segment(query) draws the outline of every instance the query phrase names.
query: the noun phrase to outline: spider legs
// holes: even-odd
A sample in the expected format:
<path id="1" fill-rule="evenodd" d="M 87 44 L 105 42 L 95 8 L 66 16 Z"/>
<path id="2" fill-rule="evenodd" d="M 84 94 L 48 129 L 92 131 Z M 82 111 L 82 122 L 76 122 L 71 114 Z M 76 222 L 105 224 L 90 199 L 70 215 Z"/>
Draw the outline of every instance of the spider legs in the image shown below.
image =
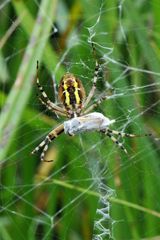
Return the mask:
<path id="1" fill-rule="evenodd" d="M 128 153 L 126 149 L 122 143 L 118 141 L 120 140 L 117 139 L 113 136 L 114 132 L 115 131 L 109 130 L 108 128 L 104 130 L 101 130 L 101 132 L 108 136 L 113 142 L 117 144 L 117 146 L 123 150 L 127 155 Z"/>
<path id="2" fill-rule="evenodd" d="M 86 109 L 83 113 L 84 114 L 86 114 L 92 111 L 95 107 L 99 106 L 102 102 L 108 98 L 108 96 L 103 96 L 97 100 L 91 105 L 87 108 Z"/>
<path id="3" fill-rule="evenodd" d="M 152 134 L 151 133 L 145 134 L 131 134 L 117 131 L 109 129 L 108 127 L 107 130 L 110 134 L 112 134 L 117 135 L 123 138 L 125 137 L 132 138 L 143 137 L 152 136 Z"/>
<path id="4" fill-rule="evenodd" d="M 49 162 L 53 160 L 44 160 L 44 157 L 46 152 L 48 148 L 49 143 L 51 142 L 51 137 L 50 139 L 49 135 L 47 135 L 44 141 L 41 142 L 31 153 L 31 154 L 35 154 L 37 152 L 42 148 L 43 148 L 43 150 L 40 157 L 41 161 L 45 161 Z"/>
<path id="5" fill-rule="evenodd" d="M 95 58 L 95 69 L 93 79 L 93 84 L 91 89 L 88 95 L 88 96 L 85 101 L 83 105 L 83 108 L 87 108 L 86 107 L 92 98 L 94 94 L 96 88 L 96 84 L 97 82 L 98 76 L 100 65 L 97 59 L 96 54 L 96 50 L 94 45 L 93 42 L 91 42 L 92 46 L 93 54 Z"/>
<path id="6" fill-rule="evenodd" d="M 46 137 L 45 140 L 40 143 L 31 153 L 31 154 L 35 154 L 37 152 L 41 149 L 43 149 L 40 157 L 41 161 L 50 162 L 54 161 L 52 160 L 47 160 L 43 159 L 45 158 L 46 151 L 48 150 L 49 143 L 57 137 L 62 133 L 63 133 L 64 129 L 64 127 L 62 123 L 61 125 L 60 125 L 56 128 L 51 131 Z"/>
<path id="7" fill-rule="evenodd" d="M 40 84 L 38 74 L 39 67 L 38 62 L 37 60 L 37 69 L 36 80 L 37 86 L 41 94 L 41 95 L 40 99 L 43 105 L 44 105 L 50 110 L 54 112 L 55 110 L 58 114 L 58 112 L 61 113 L 66 116 L 66 112 L 65 109 L 62 108 L 58 106 L 51 101 L 50 100 L 47 95 L 43 88 Z"/>
<path id="8" fill-rule="evenodd" d="M 123 138 L 126 137 L 130 138 L 141 137 L 148 136 L 152 136 L 152 134 L 148 133 L 150 134 L 145 134 L 139 135 L 141 134 L 137 135 L 139 134 L 131 134 L 117 131 L 109 129 L 110 128 L 106 128 L 106 129 L 100 131 L 109 137 L 113 142 L 117 144 L 119 148 L 121 148 L 127 155 L 128 153 L 126 149 L 122 143 L 121 142 L 120 143 L 118 139 L 113 136 L 116 135 Z"/>
<path id="9" fill-rule="evenodd" d="M 49 105 L 45 102 L 44 102 L 42 98 L 39 97 L 39 99 L 42 104 L 43 105 L 49 110 L 58 114 L 58 115 L 65 116 L 66 116 L 66 113 L 64 113 L 51 107 L 51 105 Z"/>

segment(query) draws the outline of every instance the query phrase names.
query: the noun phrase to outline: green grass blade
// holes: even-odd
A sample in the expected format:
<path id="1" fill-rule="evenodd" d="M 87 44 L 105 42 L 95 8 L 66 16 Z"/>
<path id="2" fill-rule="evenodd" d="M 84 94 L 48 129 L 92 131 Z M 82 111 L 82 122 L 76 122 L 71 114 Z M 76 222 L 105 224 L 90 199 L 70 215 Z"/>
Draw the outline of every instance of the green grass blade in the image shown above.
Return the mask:
<path id="1" fill-rule="evenodd" d="M 4 160 L 14 135 L 16 131 L 16 128 L 21 118 L 24 109 L 26 105 L 30 95 L 32 87 L 34 75 L 35 75 L 36 61 L 37 59 L 41 60 L 46 43 L 48 39 L 49 34 L 52 24 L 53 17 L 55 11 L 56 1 L 45 0 L 47 1 L 42 1 L 39 11 L 37 19 L 31 35 L 29 43 L 27 47 L 24 55 L 23 60 L 18 73 L 17 78 L 13 86 L 7 99 L 6 104 L 3 109 L 0 118 L 1 125 L 0 128 L 0 147 L 1 145 L 0 160 Z"/>

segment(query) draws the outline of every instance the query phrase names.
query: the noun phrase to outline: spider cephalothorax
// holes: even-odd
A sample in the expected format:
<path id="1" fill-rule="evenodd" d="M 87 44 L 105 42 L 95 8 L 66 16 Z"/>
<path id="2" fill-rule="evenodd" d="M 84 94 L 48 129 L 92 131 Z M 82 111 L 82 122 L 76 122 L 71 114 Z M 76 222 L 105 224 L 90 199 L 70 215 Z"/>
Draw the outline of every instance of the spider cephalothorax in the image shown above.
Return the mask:
<path id="1" fill-rule="evenodd" d="M 68 114 L 68 117 L 71 118 L 77 116 L 79 116 L 82 108 L 82 104 L 85 97 L 85 91 L 81 81 L 71 73 L 66 73 L 62 78 L 60 82 L 58 94 L 59 95 L 59 99 L 63 104 Z"/>
<path id="2" fill-rule="evenodd" d="M 92 42 L 92 48 L 95 59 L 95 68 L 93 78 L 93 84 L 89 93 L 87 97 L 85 97 L 85 91 L 81 81 L 73 74 L 69 73 L 65 74 L 62 78 L 60 82 L 58 94 L 59 95 L 59 99 L 62 104 L 62 106 L 57 105 L 50 100 L 45 92 L 39 82 L 38 71 L 38 61 L 37 64 L 37 71 L 36 82 L 39 90 L 41 94 L 39 98 L 41 102 L 46 108 L 55 113 L 62 116 L 69 118 L 69 120 L 61 124 L 50 132 L 46 137 L 32 152 L 32 155 L 42 149 L 41 157 L 41 161 L 45 161 L 49 162 L 53 160 L 45 160 L 45 154 L 48 148 L 49 143 L 52 141 L 62 133 L 64 132 L 69 135 L 74 135 L 86 131 L 97 131 L 101 132 L 106 135 L 115 143 L 126 153 L 128 152 L 123 145 L 119 140 L 115 138 L 115 135 L 122 137 L 136 137 L 141 135 L 129 134 L 109 129 L 110 125 L 115 122 L 115 120 L 111 120 L 100 113 L 91 111 L 103 101 L 103 100 L 107 99 L 107 95 L 97 99 L 93 104 L 89 105 L 91 100 L 94 95 L 96 88 L 96 83 L 98 78 L 98 74 L 100 65 L 96 57 L 94 44 Z"/>

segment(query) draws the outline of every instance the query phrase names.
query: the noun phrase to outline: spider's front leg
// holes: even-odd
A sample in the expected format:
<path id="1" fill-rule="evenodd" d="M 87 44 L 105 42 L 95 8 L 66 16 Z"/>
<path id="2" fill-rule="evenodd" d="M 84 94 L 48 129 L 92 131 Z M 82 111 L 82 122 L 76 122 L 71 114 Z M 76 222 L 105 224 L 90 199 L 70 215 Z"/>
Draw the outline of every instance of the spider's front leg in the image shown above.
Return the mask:
<path id="1" fill-rule="evenodd" d="M 46 137 L 45 140 L 40 143 L 31 153 L 31 154 L 35 154 L 37 152 L 41 149 L 43 149 L 40 157 L 41 161 L 50 162 L 54 161 L 52 160 L 45 160 L 44 157 L 45 159 L 45 155 L 48 149 L 49 143 L 52 141 L 62 133 L 64 132 L 64 125 L 62 124 L 60 125 L 56 128 L 51 131 Z"/>

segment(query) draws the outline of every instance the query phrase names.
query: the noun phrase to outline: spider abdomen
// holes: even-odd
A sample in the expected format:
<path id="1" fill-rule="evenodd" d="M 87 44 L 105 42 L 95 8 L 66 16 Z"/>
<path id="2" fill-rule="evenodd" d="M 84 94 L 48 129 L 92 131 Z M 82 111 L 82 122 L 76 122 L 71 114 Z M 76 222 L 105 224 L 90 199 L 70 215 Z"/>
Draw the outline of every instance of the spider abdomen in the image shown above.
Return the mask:
<path id="1" fill-rule="evenodd" d="M 63 104 L 67 111 L 70 110 L 71 110 L 76 113 L 78 113 L 82 106 L 83 99 L 85 98 L 85 91 L 83 86 L 80 80 L 73 75 L 74 74 L 67 73 L 62 77 L 59 88 L 59 98 L 60 100 Z"/>

